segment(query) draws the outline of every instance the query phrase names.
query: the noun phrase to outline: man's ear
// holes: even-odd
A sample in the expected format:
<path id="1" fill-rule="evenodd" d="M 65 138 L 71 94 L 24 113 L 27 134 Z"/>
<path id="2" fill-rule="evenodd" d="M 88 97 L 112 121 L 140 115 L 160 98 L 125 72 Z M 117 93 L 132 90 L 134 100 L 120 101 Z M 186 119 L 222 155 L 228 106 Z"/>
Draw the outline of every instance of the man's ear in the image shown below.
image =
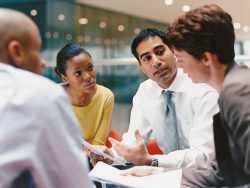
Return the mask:
<path id="1" fill-rule="evenodd" d="M 211 62 L 212 64 L 213 58 L 213 54 L 209 52 L 204 52 L 203 55 L 202 59 L 202 63 L 206 66 L 210 66 Z"/>
<path id="2" fill-rule="evenodd" d="M 22 45 L 19 41 L 15 40 L 13 40 L 8 43 L 7 52 L 12 64 L 14 65 L 12 66 L 15 66 L 19 68 L 22 68 L 24 60 L 24 53 L 25 55 L 24 50 Z"/>

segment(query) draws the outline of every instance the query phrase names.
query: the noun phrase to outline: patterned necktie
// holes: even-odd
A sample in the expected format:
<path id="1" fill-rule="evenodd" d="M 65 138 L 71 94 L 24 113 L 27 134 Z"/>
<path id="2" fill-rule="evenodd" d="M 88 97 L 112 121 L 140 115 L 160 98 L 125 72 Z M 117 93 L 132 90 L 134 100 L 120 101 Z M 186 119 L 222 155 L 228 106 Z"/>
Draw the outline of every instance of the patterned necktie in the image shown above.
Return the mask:
<path id="1" fill-rule="evenodd" d="M 179 142 L 177 129 L 176 114 L 175 109 L 175 105 L 172 99 L 173 91 L 165 91 L 164 89 L 163 94 L 163 96 L 165 100 L 166 104 L 166 125 L 165 129 L 166 143 L 167 152 L 170 152 L 175 151 L 179 149 Z"/>

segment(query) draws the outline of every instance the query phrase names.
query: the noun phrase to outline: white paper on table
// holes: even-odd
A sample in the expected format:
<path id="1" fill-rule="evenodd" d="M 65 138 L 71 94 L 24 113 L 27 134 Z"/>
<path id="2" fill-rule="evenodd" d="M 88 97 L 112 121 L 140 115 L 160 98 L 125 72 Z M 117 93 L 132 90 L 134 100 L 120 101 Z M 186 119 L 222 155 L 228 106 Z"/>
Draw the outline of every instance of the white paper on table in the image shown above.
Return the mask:
<path id="1" fill-rule="evenodd" d="M 151 188 L 155 187 L 160 188 L 179 188 L 181 183 L 182 171 L 181 169 L 175 170 L 170 171 L 166 172 L 143 177 L 127 176 L 120 175 L 121 171 L 120 170 L 113 167 L 102 162 L 98 162 L 89 174 L 90 178 L 94 180 L 104 182 L 102 181 L 110 182 L 116 184 L 130 187 L 141 188 Z"/>

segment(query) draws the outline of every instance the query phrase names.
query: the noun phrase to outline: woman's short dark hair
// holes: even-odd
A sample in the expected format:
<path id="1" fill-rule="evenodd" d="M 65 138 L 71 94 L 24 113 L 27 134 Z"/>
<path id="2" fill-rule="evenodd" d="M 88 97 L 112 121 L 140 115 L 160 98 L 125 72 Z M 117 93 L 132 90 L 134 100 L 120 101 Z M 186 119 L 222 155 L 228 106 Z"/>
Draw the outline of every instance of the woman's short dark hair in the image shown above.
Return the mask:
<path id="1" fill-rule="evenodd" d="M 164 44 L 166 44 L 170 49 L 171 50 L 173 49 L 171 44 L 165 33 L 157 29 L 153 28 L 147 28 L 143 30 L 138 34 L 136 35 L 132 42 L 131 49 L 132 53 L 140 63 L 139 59 L 138 54 L 136 50 L 137 47 L 141 42 L 142 41 L 147 38 L 157 36 L 161 38 Z"/>
<path id="2" fill-rule="evenodd" d="M 80 54 L 85 54 L 89 56 L 91 59 L 91 56 L 88 51 L 87 51 L 81 46 L 77 44 L 73 43 L 68 43 L 58 52 L 57 57 L 57 61 L 55 69 L 55 71 L 59 77 L 61 77 L 60 74 L 66 75 L 67 62 L 74 57 Z"/>
<path id="3" fill-rule="evenodd" d="M 234 49 L 235 36 L 234 29 L 231 16 L 220 7 L 216 5 L 206 5 L 199 8 L 192 10 L 188 12 L 184 15 L 178 18 L 174 23 L 169 26 L 167 34 L 170 40 L 174 47 L 178 50 L 183 50 L 187 52 L 191 55 L 200 60 L 203 56 L 204 52 L 210 52 L 217 55 L 218 60 L 223 64 L 226 64 L 234 61 L 235 54 Z"/>

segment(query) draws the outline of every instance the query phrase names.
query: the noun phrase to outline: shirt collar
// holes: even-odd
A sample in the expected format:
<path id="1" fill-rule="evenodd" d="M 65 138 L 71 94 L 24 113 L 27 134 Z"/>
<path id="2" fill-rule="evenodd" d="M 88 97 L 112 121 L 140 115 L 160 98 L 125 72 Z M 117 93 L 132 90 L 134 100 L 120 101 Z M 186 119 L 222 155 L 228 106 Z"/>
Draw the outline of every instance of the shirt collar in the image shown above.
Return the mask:
<path id="1" fill-rule="evenodd" d="M 176 93 L 185 92 L 186 90 L 187 84 L 186 80 L 187 78 L 190 82 L 191 81 L 183 71 L 182 69 L 178 69 L 177 72 L 176 76 L 174 80 L 170 86 L 171 87 L 163 89 L 162 87 L 160 87 L 157 83 L 155 84 L 159 87 L 156 87 L 156 96 L 159 97 L 160 97 L 160 94 L 161 96 L 163 90 L 170 90 L 175 92 Z"/>

